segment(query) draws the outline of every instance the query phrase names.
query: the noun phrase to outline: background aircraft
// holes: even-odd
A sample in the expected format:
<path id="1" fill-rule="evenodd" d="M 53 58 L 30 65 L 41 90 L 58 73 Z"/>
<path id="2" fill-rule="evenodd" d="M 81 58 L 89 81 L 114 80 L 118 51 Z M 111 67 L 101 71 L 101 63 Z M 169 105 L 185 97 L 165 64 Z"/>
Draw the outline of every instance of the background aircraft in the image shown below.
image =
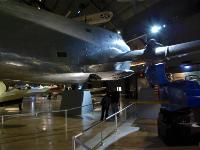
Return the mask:
<path id="1" fill-rule="evenodd" d="M 92 25 L 98 25 L 100 24 L 109 22 L 112 18 L 113 17 L 113 13 L 109 11 L 102 11 L 104 12 L 96 13 L 92 14 L 78 17 L 72 19 L 74 20 L 86 23 Z"/>
<path id="2" fill-rule="evenodd" d="M 17 104 L 19 105 L 19 109 L 21 112 L 22 108 L 22 103 L 23 97 L 26 92 L 26 90 L 21 90 L 12 88 L 14 89 L 7 91 L 6 90 L 6 85 L 2 82 L 0 82 L 0 107 L 4 107 L 4 106 Z"/>

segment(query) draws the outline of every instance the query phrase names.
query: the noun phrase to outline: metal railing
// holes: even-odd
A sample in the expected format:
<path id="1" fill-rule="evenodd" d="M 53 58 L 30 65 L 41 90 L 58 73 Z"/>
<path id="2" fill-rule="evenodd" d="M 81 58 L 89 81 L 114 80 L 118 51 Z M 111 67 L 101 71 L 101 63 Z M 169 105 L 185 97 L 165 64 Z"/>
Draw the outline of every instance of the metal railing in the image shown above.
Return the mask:
<path id="1" fill-rule="evenodd" d="M 77 107 L 72 108 L 70 109 L 60 110 L 44 111 L 43 111 L 32 113 L 17 114 L 7 115 L 2 115 L 0 116 L 1 118 L 1 125 L 4 125 L 5 120 L 8 119 L 12 118 L 25 117 L 38 117 L 39 114 L 47 113 L 49 114 L 54 113 L 58 113 L 65 112 L 65 118 L 69 117 L 68 116 L 68 112 L 74 110 L 82 108 L 93 105 L 93 106 L 97 103 L 92 104 L 94 103 L 86 105 L 85 105 Z M 67 122 L 66 125 L 67 127 Z"/>
<path id="2" fill-rule="evenodd" d="M 78 144 L 87 150 L 89 150 L 96 149 L 96 148 L 101 146 L 102 144 L 103 146 L 103 141 L 107 138 L 113 133 L 116 132 L 119 126 L 118 121 L 118 115 L 123 112 L 124 112 L 124 123 L 127 119 L 127 108 L 128 110 L 131 106 L 132 107 L 136 105 L 133 103 L 120 110 L 114 114 L 113 114 L 108 117 L 103 121 L 101 121 L 92 126 L 91 126 L 88 128 L 84 130 L 80 133 L 72 137 L 72 149 L 75 150 L 76 150 L 76 143 Z M 88 146 L 82 141 L 80 139 L 81 135 L 82 136 L 88 131 L 97 127 L 100 126 L 100 142 L 99 142 L 92 148 Z M 115 127 L 114 131 L 113 131 L 108 135 L 104 138 L 103 137 L 103 123 L 104 123 L 110 119 L 112 118 L 113 116 L 115 120 Z"/>

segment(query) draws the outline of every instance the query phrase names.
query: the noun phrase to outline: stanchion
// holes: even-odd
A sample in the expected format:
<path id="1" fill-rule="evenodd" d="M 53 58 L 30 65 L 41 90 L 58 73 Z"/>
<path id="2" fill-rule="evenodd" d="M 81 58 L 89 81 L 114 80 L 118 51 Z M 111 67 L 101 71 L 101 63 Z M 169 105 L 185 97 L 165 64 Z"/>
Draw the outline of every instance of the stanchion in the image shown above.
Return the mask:
<path id="1" fill-rule="evenodd" d="M 127 117 L 126 113 L 126 109 L 124 110 L 125 116 L 124 114 L 125 120 L 125 122 Z"/>
<path id="2" fill-rule="evenodd" d="M 72 150 L 75 150 L 76 148 L 76 139 L 74 135 L 72 138 Z"/>
<path id="3" fill-rule="evenodd" d="M 1 123 L 3 126 L 4 122 L 4 116 L 2 114 L 1 119 Z"/>
<path id="4" fill-rule="evenodd" d="M 117 113 L 116 115 L 115 113 L 115 117 L 116 129 L 115 129 L 117 132 L 118 126 Z"/>
<path id="5" fill-rule="evenodd" d="M 100 144 L 102 147 L 103 143 L 103 129 L 102 124 L 103 124 L 102 122 L 100 127 L 101 129 L 101 139 Z"/>
<path id="6" fill-rule="evenodd" d="M 65 121 L 66 131 L 67 133 L 68 125 L 68 117 L 67 110 L 65 110 Z"/>

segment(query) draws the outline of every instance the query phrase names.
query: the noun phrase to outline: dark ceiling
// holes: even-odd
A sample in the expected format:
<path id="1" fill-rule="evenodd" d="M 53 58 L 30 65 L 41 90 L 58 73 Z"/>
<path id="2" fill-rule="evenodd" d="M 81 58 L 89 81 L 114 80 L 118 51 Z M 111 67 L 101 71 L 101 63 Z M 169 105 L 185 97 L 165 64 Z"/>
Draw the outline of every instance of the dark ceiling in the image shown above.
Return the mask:
<path id="1" fill-rule="evenodd" d="M 127 20 L 125 25 L 124 23 L 123 28 L 124 26 L 123 31 L 125 39 L 131 39 L 146 33 L 149 33 L 149 29 L 151 25 L 156 24 L 166 25 L 166 28 L 159 34 L 161 35 L 156 35 L 160 41 L 165 43 L 163 44 L 172 44 L 180 42 L 190 41 L 191 40 L 200 39 L 200 0 L 163 0 L 148 8 L 144 11 Z"/>
<path id="2" fill-rule="evenodd" d="M 65 16 L 67 15 L 69 19 L 70 18 L 87 15 L 104 11 L 109 11 L 113 12 L 113 16 L 112 20 L 108 23 L 101 25 L 103 27 L 113 31 L 117 31 L 118 29 L 122 29 L 122 26 L 127 23 L 126 22 L 127 20 L 140 13 L 144 11 L 148 8 L 162 0 L 22 0 L 25 2 L 30 5 L 31 5 L 45 9 L 54 13 L 59 14 Z"/>
<path id="3" fill-rule="evenodd" d="M 159 40 L 165 44 L 170 44 L 187 41 L 199 38 L 200 40 L 200 34 L 196 35 L 200 32 L 199 24 L 200 26 L 200 0 L 20 0 L 27 3 L 27 4 L 42 8 L 57 14 L 65 16 L 67 15 L 68 18 L 73 18 L 77 17 L 96 13 L 104 11 L 109 11 L 113 12 L 113 17 L 111 21 L 100 26 L 116 32 L 117 30 L 121 31 L 122 35 L 126 41 L 134 38 L 144 34 L 148 34 L 150 26 L 154 24 L 166 24 L 167 28 L 163 31 L 161 35 L 157 35 Z M 177 34 L 181 35 L 179 39 Z M 185 33 L 186 29 L 189 34 Z M 196 34 L 191 35 L 192 32 Z M 175 30 L 178 32 L 173 32 Z M 192 31 L 190 32 L 190 28 Z"/>

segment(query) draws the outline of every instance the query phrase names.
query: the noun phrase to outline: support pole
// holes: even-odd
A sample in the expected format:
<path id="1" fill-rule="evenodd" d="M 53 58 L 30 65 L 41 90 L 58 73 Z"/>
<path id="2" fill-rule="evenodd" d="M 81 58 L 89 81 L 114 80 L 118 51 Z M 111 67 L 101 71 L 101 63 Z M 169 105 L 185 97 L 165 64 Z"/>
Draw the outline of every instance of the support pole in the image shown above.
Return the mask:
<path id="1" fill-rule="evenodd" d="M 66 127 L 66 131 L 67 133 L 68 125 L 68 120 L 67 122 L 68 118 L 67 110 L 65 110 L 65 121 Z"/>
<path id="2" fill-rule="evenodd" d="M 72 138 L 72 150 L 75 150 L 76 148 L 76 139 L 74 135 Z"/>
<path id="3" fill-rule="evenodd" d="M 103 145 L 103 132 L 102 129 L 103 131 L 102 124 L 104 123 L 101 123 L 101 140 L 100 144 Z"/>
<path id="4" fill-rule="evenodd" d="M 3 126 L 4 122 L 4 116 L 2 114 L 1 119 L 1 123 Z"/>
<path id="5" fill-rule="evenodd" d="M 116 115 L 115 113 L 115 118 L 116 130 L 117 132 L 118 126 L 117 113 Z"/>
<path id="6" fill-rule="evenodd" d="M 125 122 L 127 118 L 127 113 L 126 115 L 127 112 L 125 108 L 124 113 L 125 113 L 124 117 L 125 115 Z"/>

